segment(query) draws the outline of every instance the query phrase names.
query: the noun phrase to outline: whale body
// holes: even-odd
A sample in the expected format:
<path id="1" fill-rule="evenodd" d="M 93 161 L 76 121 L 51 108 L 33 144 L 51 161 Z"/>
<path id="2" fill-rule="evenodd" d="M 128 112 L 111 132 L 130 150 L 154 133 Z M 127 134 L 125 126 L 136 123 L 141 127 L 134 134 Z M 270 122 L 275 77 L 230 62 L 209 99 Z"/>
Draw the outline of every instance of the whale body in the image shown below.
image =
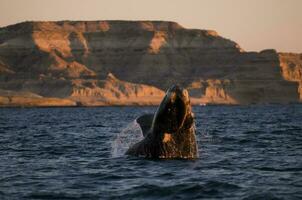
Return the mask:
<path id="1" fill-rule="evenodd" d="M 191 106 L 188 91 L 180 86 L 175 85 L 168 89 L 165 96 L 159 106 L 155 114 L 145 114 L 136 119 L 142 130 L 144 137 L 144 139 L 130 147 L 126 153 L 128 155 L 150 158 L 166 158 L 193 159 L 198 158 L 198 151 L 195 132 L 194 115 Z"/>

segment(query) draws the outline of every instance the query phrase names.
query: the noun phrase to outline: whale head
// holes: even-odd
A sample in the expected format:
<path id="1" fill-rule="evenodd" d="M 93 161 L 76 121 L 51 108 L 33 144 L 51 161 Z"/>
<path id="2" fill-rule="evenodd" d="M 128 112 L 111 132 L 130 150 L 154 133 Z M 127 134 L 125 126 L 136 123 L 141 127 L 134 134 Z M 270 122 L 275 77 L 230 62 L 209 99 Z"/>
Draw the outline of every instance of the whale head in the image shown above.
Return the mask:
<path id="1" fill-rule="evenodd" d="M 187 90 L 177 85 L 174 85 L 168 89 L 165 96 L 157 110 L 154 117 L 153 121 L 153 125 L 158 126 L 153 128 L 159 128 L 162 132 L 169 133 L 174 133 L 178 131 L 183 128 L 192 126 L 193 120 L 193 115 L 191 111 L 191 107 L 190 102 L 189 95 Z"/>

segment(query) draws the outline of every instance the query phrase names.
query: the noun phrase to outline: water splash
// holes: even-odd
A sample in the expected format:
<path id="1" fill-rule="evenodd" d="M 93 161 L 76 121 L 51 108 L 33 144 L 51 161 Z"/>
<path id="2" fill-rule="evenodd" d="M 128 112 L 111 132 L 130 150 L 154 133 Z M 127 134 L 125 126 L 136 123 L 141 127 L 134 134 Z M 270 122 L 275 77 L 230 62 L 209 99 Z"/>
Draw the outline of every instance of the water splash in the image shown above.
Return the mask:
<path id="1" fill-rule="evenodd" d="M 127 151 L 129 147 L 143 139 L 143 134 L 140 126 L 135 119 L 134 121 L 127 125 L 127 127 L 125 128 L 120 132 L 112 143 L 111 154 L 112 157 L 119 157 L 124 156 L 125 152 Z"/>

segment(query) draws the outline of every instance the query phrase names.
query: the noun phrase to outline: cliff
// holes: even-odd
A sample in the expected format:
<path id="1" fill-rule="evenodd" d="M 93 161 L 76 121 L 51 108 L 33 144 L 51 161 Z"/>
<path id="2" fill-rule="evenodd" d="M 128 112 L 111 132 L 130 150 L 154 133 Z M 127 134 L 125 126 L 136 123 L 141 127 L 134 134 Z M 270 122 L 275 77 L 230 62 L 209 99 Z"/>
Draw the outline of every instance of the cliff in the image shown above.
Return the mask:
<path id="1" fill-rule="evenodd" d="M 288 81 L 295 82 L 299 84 L 299 90 L 298 88 L 300 99 L 301 101 L 302 99 L 302 54 L 286 53 L 279 53 L 279 57 L 283 78 Z"/>
<path id="2" fill-rule="evenodd" d="M 108 74 L 105 80 L 87 79 L 59 80 L 57 79 L 42 79 L 38 80 L 22 81 L 22 89 L 17 91 L 4 90 L 0 90 L 0 107 L 5 107 L 20 106 L 25 107 L 36 106 L 40 107 L 45 106 L 97 106 L 120 105 L 158 105 L 166 93 L 154 87 L 146 85 L 129 83 L 127 82 L 118 80 L 113 74 Z M 12 86 L 7 86 L 11 83 L 6 83 L 6 87 L 14 87 Z M 42 94 L 44 96 L 36 95 L 38 94 Z"/>
<path id="3" fill-rule="evenodd" d="M 174 22 L 156 21 L 60 21 L 58 22 L 26 22 L 0 28 L 0 89 L 19 93 L 26 92 L 32 93 L 43 98 L 53 98 L 66 99 L 78 105 L 110 105 L 157 104 L 163 93 L 170 85 L 176 83 L 188 88 L 194 103 L 233 104 L 268 103 L 288 103 L 301 101 L 301 54 L 279 54 L 273 50 L 267 50 L 260 52 L 246 52 L 236 43 L 220 36 L 214 31 L 209 30 L 187 29 Z"/>

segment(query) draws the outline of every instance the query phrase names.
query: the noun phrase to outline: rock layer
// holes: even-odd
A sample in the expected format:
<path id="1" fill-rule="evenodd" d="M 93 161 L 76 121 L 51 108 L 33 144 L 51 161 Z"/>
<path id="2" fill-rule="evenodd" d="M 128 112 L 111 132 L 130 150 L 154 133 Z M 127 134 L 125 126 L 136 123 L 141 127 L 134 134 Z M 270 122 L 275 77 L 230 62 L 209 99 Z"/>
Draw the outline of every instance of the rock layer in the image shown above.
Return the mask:
<path id="1" fill-rule="evenodd" d="M 302 99 L 302 54 L 286 53 L 280 53 L 279 56 L 280 64 L 282 72 L 284 79 L 292 82 L 296 82 L 299 84 L 299 88 L 298 90 L 300 98 L 301 101 Z"/>
<path id="2" fill-rule="evenodd" d="M 298 102 L 302 100 L 301 67 L 301 54 L 290 54 L 278 53 L 273 50 L 266 50 L 259 52 L 246 52 L 236 43 L 220 36 L 217 32 L 209 30 L 187 29 L 174 22 L 156 21 L 61 21 L 57 22 L 26 22 L 0 28 L 0 89 L 8 91 L 23 92 L 30 92 L 45 98 L 54 98 L 67 99 L 78 105 L 127 105 L 138 104 L 143 105 L 157 104 L 163 93 L 171 84 L 179 84 L 189 89 L 194 103 L 233 104 L 272 103 L 283 103 Z"/>
<path id="3" fill-rule="evenodd" d="M 22 85 L 20 90 L 16 91 L 6 90 L 0 90 L 0 107 L 23 106 L 23 107 L 36 106 L 97 106 L 120 105 L 156 105 L 160 103 L 165 93 L 161 90 L 154 87 L 142 84 L 134 84 L 118 80 L 113 74 L 109 74 L 105 80 L 87 79 L 78 79 L 66 80 L 50 79 L 32 80 L 20 83 Z M 13 82 L 6 82 L 6 89 L 12 88 L 16 88 L 15 83 Z"/>

